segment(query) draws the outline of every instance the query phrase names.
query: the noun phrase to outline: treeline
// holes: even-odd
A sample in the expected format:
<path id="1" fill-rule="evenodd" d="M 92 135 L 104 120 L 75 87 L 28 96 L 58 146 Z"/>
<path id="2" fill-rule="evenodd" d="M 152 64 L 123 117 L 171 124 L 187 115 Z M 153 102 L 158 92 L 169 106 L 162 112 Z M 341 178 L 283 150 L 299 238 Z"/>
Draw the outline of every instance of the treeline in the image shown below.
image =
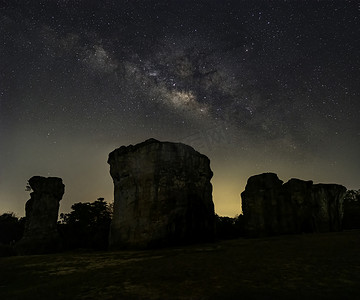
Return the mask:
<path id="1" fill-rule="evenodd" d="M 103 250 L 107 249 L 113 207 L 102 198 L 98 198 L 96 201 L 83 203 L 79 202 L 72 205 L 70 213 L 61 213 L 58 224 L 58 231 L 62 240 L 63 250 L 69 250 L 82 248 L 87 249 Z M 11 254 L 13 250 L 12 246 L 23 237 L 26 217 L 18 218 L 12 213 L 5 213 L 0 216 L 0 256 Z M 215 232 L 217 240 L 232 239 L 246 236 L 244 229 L 244 216 L 240 215 L 233 218 L 215 215 Z M 343 229 L 360 229 L 360 191 L 349 190 L 344 200 L 344 208 Z"/>
<path id="2" fill-rule="evenodd" d="M 7 256 L 16 255 L 14 250 L 13 245 L 22 238 L 24 232 L 25 224 L 25 218 L 17 218 L 14 213 L 5 213 L 0 216 L 0 257 Z"/>
<path id="3" fill-rule="evenodd" d="M 70 213 L 61 213 L 58 224 L 58 229 L 64 250 L 69 250 L 82 248 L 87 249 L 103 250 L 107 249 L 112 212 L 112 205 L 108 204 L 102 197 L 91 203 L 89 202 L 83 203 L 79 202 L 72 205 Z M 23 235 L 25 223 L 25 217 L 21 218 L 17 218 L 13 213 L 0 214 L 0 245 L 4 245 L 11 246 L 21 239 Z M 240 215 L 234 218 L 220 216 L 216 215 L 215 228 L 217 239 L 231 239 L 243 236 L 243 216 Z"/>
<path id="4" fill-rule="evenodd" d="M 107 248 L 109 232 L 112 215 L 112 205 L 108 204 L 103 198 L 99 198 L 90 204 L 89 202 L 83 203 L 79 202 L 72 205 L 70 213 L 61 213 L 58 224 L 58 231 L 62 241 L 63 250 L 69 250 L 82 248 L 87 249 L 103 250 Z M 18 218 L 12 213 L 5 213 L 0 216 L 0 256 L 12 254 L 13 251 L 12 246 L 22 238 L 25 226 L 26 218 Z"/>
<path id="5" fill-rule="evenodd" d="M 353 229 L 360 229 L 360 190 L 348 190 L 345 197 L 344 202 L 343 209 L 344 213 L 342 223 L 342 227 L 344 230 Z"/>
<path id="6" fill-rule="evenodd" d="M 60 220 L 58 223 L 58 230 L 63 242 L 64 250 L 69 250 L 79 248 L 102 250 L 107 249 L 110 226 L 112 215 L 112 206 L 105 201 L 104 198 L 98 198 L 97 200 L 91 203 L 88 202 L 84 203 L 76 203 L 71 206 L 72 211 L 66 214 L 62 213 L 60 215 Z"/>
<path id="7" fill-rule="evenodd" d="M 236 238 L 245 236 L 244 225 L 244 217 L 243 215 L 239 215 L 233 218 L 216 215 L 215 224 L 215 232 L 216 238 L 221 240 L 228 239 L 234 239 Z"/>
<path id="8" fill-rule="evenodd" d="M 98 198 L 95 202 L 76 203 L 72 205 L 70 213 L 61 213 L 58 224 L 58 229 L 64 250 L 69 250 L 82 248 L 87 249 L 103 250 L 107 249 L 111 219 L 112 219 L 112 205 L 108 203 L 102 198 Z M 5 213 L 0 216 L 0 245 L 13 246 L 23 235 L 26 218 L 18 218 L 12 213 Z M 216 215 L 215 227 L 217 239 L 231 239 L 243 236 L 243 216 L 240 215 L 234 218 L 220 216 Z"/>
<path id="9" fill-rule="evenodd" d="M 20 219 L 16 217 L 14 213 L 5 213 L 1 215 L 0 216 L 0 244 L 7 245 L 12 245 L 19 241 L 23 235 L 24 230 L 25 226 L 25 217 L 21 218 Z"/>

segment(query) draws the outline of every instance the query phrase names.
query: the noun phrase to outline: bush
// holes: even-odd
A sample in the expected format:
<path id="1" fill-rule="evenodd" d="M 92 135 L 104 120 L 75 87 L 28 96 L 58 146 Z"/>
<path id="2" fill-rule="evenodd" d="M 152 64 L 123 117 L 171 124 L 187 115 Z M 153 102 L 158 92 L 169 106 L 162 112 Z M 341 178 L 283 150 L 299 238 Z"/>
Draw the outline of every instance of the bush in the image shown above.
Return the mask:
<path id="1" fill-rule="evenodd" d="M 18 219 L 15 215 L 14 213 L 5 213 L 1 215 L 0 216 L 0 244 L 7 245 L 11 245 L 20 240 L 23 235 L 24 230 L 25 218 Z"/>
<path id="2" fill-rule="evenodd" d="M 344 201 L 344 208 L 343 225 L 343 229 L 360 229 L 360 190 L 358 191 L 352 190 L 348 190 L 345 196 Z"/>
<path id="3" fill-rule="evenodd" d="M 111 208 L 109 204 L 105 202 L 103 198 L 101 198 L 91 203 L 75 203 L 72 207 L 72 212 L 60 215 L 61 222 L 58 224 L 59 232 L 63 240 L 65 249 L 86 248 L 101 250 L 107 249 L 108 245 L 108 239 L 111 220 Z"/>
<path id="4" fill-rule="evenodd" d="M 13 247 L 14 246 L 8 245 L 0 244 L 0 257 L 12 256 L 16 255 L 16 253 Z"/>
<path id="5" fill-rule="evenodd" d="M 216 237 L 219 239 L 232 239 L 244 236 L 244 226 L 243 215 L 240 215 L 234 218 L 220 216 L 216 215 L 216 219 L 215 223 L 216 229 Z"/>

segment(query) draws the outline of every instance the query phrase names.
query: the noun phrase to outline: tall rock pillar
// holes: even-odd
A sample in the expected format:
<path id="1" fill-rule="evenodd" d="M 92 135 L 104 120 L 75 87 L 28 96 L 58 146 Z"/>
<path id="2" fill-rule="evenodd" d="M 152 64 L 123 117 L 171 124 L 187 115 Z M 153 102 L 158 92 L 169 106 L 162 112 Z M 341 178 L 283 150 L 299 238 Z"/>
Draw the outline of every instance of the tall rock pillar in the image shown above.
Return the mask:
<path id="1" fill-rule="evenodd" d="M 61 178 L 53 177 L 48 177 L 34 176 L 29 181 L 29 185 L 33 191 L 30 195 L 31 199 L 27 201 L 25 208 L 26 212 L 26 219 L 24 235 L 22 239 L 16 244 L 16 248 L 19 254 L 39 254 L 55 252 L 59 250 L 60 244 L 59 236 L 57 230 L 57 223 L 59 207 L 59 202 L 62 198 L 65 188 Z"/>
<path id="2" fill-rule="evenodd" d="M 210 161 L 206 156 L 199 153 L 189 146 L 179 143 L 161 142 L 151 139 L 139 144 L 120 147 L 109 154 L 110 173 L 114 183 L 114 210 L 110 233 L 110 247 L 121 247 L 140 248 L 202 241 L 212 239 L 214 232 L 214 205 L 212 199 L 212 187 L 210 180 L 213 174 L 210 168 Z"/>
<path id="3" fill-rule="evenodd" d="M 277 215 L 278 205 L 279 200 L 281 197 L 282 182 L 275 173 L 262 173 L 264 174 L 255 175 L 249 178 L 245 190 L 241 193 L 242 203 L 242 208 L 245 220 L 245 230 L 249 236 L 255 236 L 270 235 L 278 233 L 279 229 L 279 224 L 277 219 L 272 216 Z"/>

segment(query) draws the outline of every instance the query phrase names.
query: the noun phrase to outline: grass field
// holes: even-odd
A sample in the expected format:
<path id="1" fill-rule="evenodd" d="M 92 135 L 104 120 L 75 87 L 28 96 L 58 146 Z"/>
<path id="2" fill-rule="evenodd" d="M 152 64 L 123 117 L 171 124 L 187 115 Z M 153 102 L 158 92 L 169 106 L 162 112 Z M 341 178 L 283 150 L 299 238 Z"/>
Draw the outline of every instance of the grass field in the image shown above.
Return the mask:
<path id="1" fill-rule="evenodd" d="M 0 299 L 6 300 L 21 299 L 161 299 L 360 299 L 360 230 L 335 233 L 297 235 L 257 239 L 239 239 L 214 243 L 145 251 L 89 252 L 76 252 L 48 255 L 13 257 L 0 258 Z"/>

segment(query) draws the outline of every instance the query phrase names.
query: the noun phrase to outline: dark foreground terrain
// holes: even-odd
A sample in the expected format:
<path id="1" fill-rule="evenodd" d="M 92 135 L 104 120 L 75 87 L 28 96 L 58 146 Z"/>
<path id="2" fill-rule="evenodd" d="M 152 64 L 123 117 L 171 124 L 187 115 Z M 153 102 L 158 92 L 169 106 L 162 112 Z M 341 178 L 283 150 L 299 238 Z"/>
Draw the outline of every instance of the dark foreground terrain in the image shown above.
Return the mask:
<path id="1" fill-rule="evenodd" d="M 49 255 L 0 258 L 0 299 L 125 299 L 347 299 L 360 299 L 360 230 L 337 233 L 298 235 L 258 239 L 240 239 L 216 243 L 148 251 L 92 252 L 77 252 Z"/>

